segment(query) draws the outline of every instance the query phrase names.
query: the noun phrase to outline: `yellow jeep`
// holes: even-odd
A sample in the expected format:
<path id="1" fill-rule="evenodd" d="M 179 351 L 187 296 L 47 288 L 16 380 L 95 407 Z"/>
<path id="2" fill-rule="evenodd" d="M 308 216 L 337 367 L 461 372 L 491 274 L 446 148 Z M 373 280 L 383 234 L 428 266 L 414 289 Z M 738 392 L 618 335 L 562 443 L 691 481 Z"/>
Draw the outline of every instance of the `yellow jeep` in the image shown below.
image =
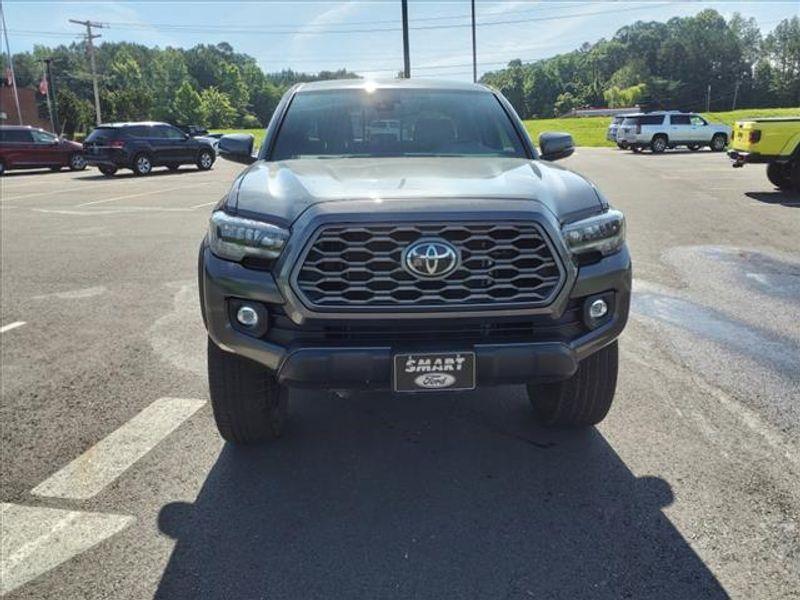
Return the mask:
<path id="1" fill-rule="evenodd" d="M 736 122 L 733 129 L 728 156 L 734 160 L 733 167 L 741 167 L 746 163 L 767 163 L 767 178 L 777 187 L 783 190 L 794 190 L 800 192 L 800 116 L 779 118 L 763 118 Z"/>

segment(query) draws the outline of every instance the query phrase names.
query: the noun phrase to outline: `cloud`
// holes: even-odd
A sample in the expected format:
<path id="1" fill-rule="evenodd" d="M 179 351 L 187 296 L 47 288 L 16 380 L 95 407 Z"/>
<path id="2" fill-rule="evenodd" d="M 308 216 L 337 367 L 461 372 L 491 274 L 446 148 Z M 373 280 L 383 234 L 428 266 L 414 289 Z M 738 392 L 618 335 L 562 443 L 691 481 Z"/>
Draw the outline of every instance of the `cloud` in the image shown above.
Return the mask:
<path id="1" fill-rule="evenodd" d="M 360 3 L 353 0 L 342 3 L 338 3 L 334 6 L 317 15 L 302 27 L 297 34 L 293 35 L 291 39 L 289 53 L 290 57 L 299 50 L 307 47 L 319 37 L 318 30 L 328 25 L 338 25 L 346 22 L 348 17 L 361 8 Z"/>

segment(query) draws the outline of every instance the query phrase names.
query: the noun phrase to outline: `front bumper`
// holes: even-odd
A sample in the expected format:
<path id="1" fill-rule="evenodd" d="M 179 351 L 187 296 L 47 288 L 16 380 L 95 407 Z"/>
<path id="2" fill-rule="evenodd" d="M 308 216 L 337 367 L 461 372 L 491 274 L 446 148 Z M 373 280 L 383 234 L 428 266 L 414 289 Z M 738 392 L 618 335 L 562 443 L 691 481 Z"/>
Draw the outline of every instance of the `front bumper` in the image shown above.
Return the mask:
<path id="1" fill-rule="evenodd" d="M 416 338 L 406 336 L 360 339 L 341 334 L 351 330 L 341 315 L 314 315 L 294 323 L 291 303 L 271 273 L 248 269 L 239 264 L 219 259 L 203 244 L 199 257 L 199 283 L 201 308 L 209 336 L 220 347 L 260 363 L 275 372 L 280 383 L 292 386 L 335 389 L 390 388 L 392 379 L 392 357 L 396 352 L 475 351 L 477 386 L 563 380 L 574 374 L 580 361 L 615 340 L 625 327 L 629 311 L 632 269 L 627 248 L 594 264 L 580 268 L 564 294 L 563 302 L 554 302 L 543 315 L 542 310 L 509 314 L 487 311 L 429 321 L 430 329 L 450 323 L 466 331 L 525 317 L 535 318 L 543 327 L 535 326 L 512 340 L 498 340 L 485 336 L 451 339 L 432 333 Z M 231 318 L 230 301 L 243 299 L 260 302 L 270 311 L 271 330 L 260 338 L 240 331 Z M 579 311 L 585 299 L 607 293 L 611 299 L 609 316 L 595 328 L 578 328 L 574 322 L 567 323 L 565 313 Z M 382 327 L 399 321 L 383 315 L 367 322 Z M 404 318 L 401 328 L 411 331 L 417 322 Z M 321 334 L 335 326 L 336 336 Z"/>

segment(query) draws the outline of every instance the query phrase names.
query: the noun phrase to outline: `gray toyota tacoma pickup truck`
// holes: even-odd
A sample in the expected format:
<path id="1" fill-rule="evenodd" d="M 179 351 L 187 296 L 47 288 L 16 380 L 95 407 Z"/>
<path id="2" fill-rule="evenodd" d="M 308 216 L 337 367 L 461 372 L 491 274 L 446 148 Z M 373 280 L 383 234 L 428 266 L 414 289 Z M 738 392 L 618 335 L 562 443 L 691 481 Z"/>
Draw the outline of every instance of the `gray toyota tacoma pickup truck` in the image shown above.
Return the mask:
<path id="1" fill-rule="evenodd" d="M 591 426 L 606 417 L 615 392 L 618 364 L 617 338 L 627 323 L 632 267 L 625 240 L 625 219 L 586 178 L 551 163 L 574 152 L 569 134 L 543 134 L 536 149 L 512 107 L 498 92 L 480 85 L 412 80 L 372 81 L 352 80 L 299 84 L 286 93 L 275 112 L 256 157 L 251 136 L 233 134 L 220 138 L 219 155 L 248 165 L 214 209 L 199 254 L 200 303 L 208 335 L 208 373 L 213 411 L 221 436 L 234 443 L 252 443 L 282 434 L 290 388 L 319 388 L 333 391 L 366 389 L 410 393 L 441 393 L 504 384 L 524 384 L 540 422 L 556 426 Z"/>

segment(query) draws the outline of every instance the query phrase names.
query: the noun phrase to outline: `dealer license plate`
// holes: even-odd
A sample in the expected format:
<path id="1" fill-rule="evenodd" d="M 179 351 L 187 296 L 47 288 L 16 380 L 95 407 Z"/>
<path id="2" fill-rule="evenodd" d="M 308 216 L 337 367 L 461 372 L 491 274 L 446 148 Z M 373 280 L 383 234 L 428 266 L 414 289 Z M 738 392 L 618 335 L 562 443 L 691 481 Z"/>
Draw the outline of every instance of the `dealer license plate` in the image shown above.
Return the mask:
<path id="1" fill-rule="evenodd" d="M 398 354 L 394 356 L 394 390 L 398 392 L 423 392 L 440 391 L 471 390 L 475 388 L 475 352 L 446 352 L 444 353 L 420 353 Z"/>

